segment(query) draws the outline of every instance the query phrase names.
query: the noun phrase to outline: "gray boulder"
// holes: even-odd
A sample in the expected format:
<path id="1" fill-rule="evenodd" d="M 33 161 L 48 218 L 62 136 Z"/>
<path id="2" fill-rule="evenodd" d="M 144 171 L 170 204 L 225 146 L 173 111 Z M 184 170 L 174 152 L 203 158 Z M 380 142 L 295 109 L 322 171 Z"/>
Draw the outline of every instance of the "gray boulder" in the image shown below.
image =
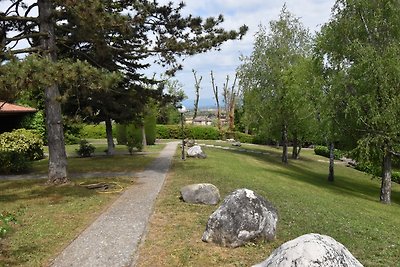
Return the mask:
<path id="1" fill-rule="evenodd" d="M 297 266 L 318 267 L 322 266 L 327 267 L 359 267 L 363 266 L 348 250 L 348 249 L 334 239 L 326 235 L 312 234 L 306 234 L 283 244 L 278 248 L 263 262 L 253 266 L 254 267 L 292 267 Z"/>
<path id="2" fill-rule="evenodd" d="M 199 145 L 195 145 L 191 147 L 187 150 L 187 156 L 189 157 L 206 158 L 206 154 L 204 153 Z"/>
<path id="3" fill-rule="evenodd" d="M 238 247 L 250 242 L 261 239 L 269 241 L 274 239 L 276 234 L 276 226 L 278 218 L 276 209 L 266 200 L 261 196 L 249 189 L 238 189 L 226 197 L 220 207 L 210 216 L 204 233 L 201 239 L 205 242 L 213 242 L 222 246 L 229 247 Z"/>
<path id="4" fill-rule="evenodd" d="M 180 190 L 182 198 L 185 202 L 190 203 L 198 204 L 215 205 L 220 201 L 220 194 L 218 188 L 211 184 L 204 183 L 200 184 L 196 184 L 188 185 L 184 187 Z"/>

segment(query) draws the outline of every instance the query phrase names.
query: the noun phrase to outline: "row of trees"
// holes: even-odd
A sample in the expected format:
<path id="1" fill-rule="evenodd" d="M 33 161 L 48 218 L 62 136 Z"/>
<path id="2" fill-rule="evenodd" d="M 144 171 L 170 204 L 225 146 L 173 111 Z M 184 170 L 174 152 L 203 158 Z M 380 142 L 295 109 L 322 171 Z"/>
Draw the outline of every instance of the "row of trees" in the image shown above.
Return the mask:
<path id="1" fill-rule="evenodd" d="M 392 157 L 399 154 L 397 149 L 400 139 L 400 126 L 397 119 L 400 114 L 400 69 L 398 64 L 400 57 L 400 5 L 398 1 L 337 0 L 332 10 L 331 20 L 315 36 L 311 36 L 306 28 L 284 6 L 278 20 L 270 22 L 269 29 L 260 26 L 251 56 L 243 58 L 243 63 L 238 70 L 244 97 L 245 120 L 257 132 L 262 132 L 271 139 L 280 140 L 283 145 L 282 161 L 288 163 L 287 146 L 290 139 L 293 144 L 293 158 L 297 158 L 302 144 L 305 140 L 329 144 L 331 151 L 331 160 L 329 180 L 333 182 L 333 147 L 340 146 L 353 151 L 353 157 L 359 162 L 382 166 L 381 202 L 390 204 L 391 184 L 391 167 Z"/>
<path id="2" fill-rule="evenodd" d="M 44 107 L 48 134 L 49 156 L 49 183 L 63 183 L 68 182 L 63 130 L 63 115 L 78 117 L 94 122 L 106 121 L 109 153 L 113 151 L 111 120 L 119 122 L 136 121 L 140 123 L 146 111 L 146 105 L 152 98 L 159 102 L 174 101 L 171 97 L 163 94 L 163 82 L 152 77 L 146 77 L 143 73 L 144 69 L 151 67 L 152 61 L 166 67 L 169 75 L 182 68 L 177 58 L 181 56 L 205 52 L 218 47 L 228 40 L 239 39 L 247 32 L 247 27 L 243 26 L 237 30 L 227 31 L 220 27 L 224 17 L 202 19 L 198 17 L 180 15 L 185 4 L 174 5 L 172 2 L 162 6 L 155 1 L 123 1 L 101 0 L 79 1 L 38 0 L 34 1 L 12 0 L 4 11 L 0 12 L 1 31 L 0 36 L 1 59 L 0 76 L 0 99 L 7 101 L 13 101 L 19 98 L 24 89 L 29 89 L 32 96 L 40 95 Z M 33 55 L 22 60 L 16 58 L 18 54 Z M 22 48 L 18 45 L 23 39 L 30 45 Z"/>

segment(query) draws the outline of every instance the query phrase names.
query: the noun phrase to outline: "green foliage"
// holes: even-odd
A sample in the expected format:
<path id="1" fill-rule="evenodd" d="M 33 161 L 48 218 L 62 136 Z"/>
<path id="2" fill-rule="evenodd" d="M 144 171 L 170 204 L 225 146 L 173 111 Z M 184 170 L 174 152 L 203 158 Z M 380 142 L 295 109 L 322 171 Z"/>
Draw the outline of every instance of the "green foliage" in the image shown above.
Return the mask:
<path id="1" fill-rule="evenodd" d="M 76 149 L 77 154 L 81 157 L 91 157 L 95 150 L 96 149 L 94 145 L 90 144 L 86 139 L 82 139 L 80 142 L 80 144 L 79 149 Z"/>
<path id="2" fill-rule="evenodd" d="M 38 160 L 44 158 L 43 145 L 42 137 L 33 130 L 19 129 L 12 132 L 7 132 L 0 135 L 0 173 L 10 174 L 11 173 L 20 173 L 26 171 L 30 166 L 30 162 L 34 160 Z"/>
<path id="3" fill-rule="evenodd" d="M 314 153 L 317 155 L 323 156 L 329 158 L 330 156 L 330 152 L 328 147 L 324 146 L 318 146 L 318 145 L 314 147 Z M 344 156 L 344 152 L 341 151 L 337 149 L 334 149 L 334 159 L 338 160 L 342 157 Z"/>
<path id="4" fill-rule="evenodd" d="M 45 123 L 44 112 L 40 110 L 36 112 L 36 113 L 25 116 L 21 123 L 21 128 L 29 129 L 30 130 L 35 130 L 35 132 L 39 133 L 42 138 L 43 142 L 46 143 L 47 141 L 47 132 Z"/>
<path id="5" fill-rule="evenodd" d="M 16 224 L 17 222 L 15 215 L 5 211 L 4 211 L 0 213 L 0 238 L 4 238 L 12 229 L 12 224 Z"/>
<path id="6" fill-rule="evenodd" d="M 102 139 L 106 138 L 106 128 L 105 124 L 84 124 L 81 130 L 80 131 L 80 137 L 86 139 Z"/>
<path id="7" fill-rule="evenodd" d="M 184 134 L 185 138 L 204 140 L 217 140 L 221 138 L 220 133 L 216 127 L 208 126 L 184 125 Z M 182 130 L 180 125 L 157 125 L 157 138 L 164 139 L 182 139 Z"/>
<path id="8" fill-rule="evenodd" d="M 67 118 L 65 118 L 64 121 L 64 134 L 65 144 L 70 145 L 75 144 L 79 144 L 79 143 L 81 139 L 81 132 L 83 128 L 83 124 L 72 120 Z"/>
<path id="9" fill-rule="evenodd" d="M 29 160 L 38 160 L 44 158 L 43 146 L 43 142 L 39 134 L 33 130 L 18 129 L 11 132 L 7 132 L 0 135 L 0 151 L 14 151 L 20 153 L 25 156 Z"/>
<path id="10" fill-rule="evenodd" d="M 134 124 L 131 124 L 127 126 L 126 137 L 127 135 L 127 143 L 126 143 L 129 153 L 131 153 L 132 155 L 133 149 L 136 147 L 140 152 L 143 148 L 142 138 L 143 140 L 143 138 L 141 129 L 136 127 Z"/>
<path id="11" fill-rule="evenodd" d="M 157 117 L 157 107 L 156 105 L 152 105 L 148 110 L 147 113 L 144 118 L 144 123 L 146 138 L 146 143 L 149 145 L 154 145 L 155 143 L 156 137 L 157 131 L 156 133 Z"/>
<path id="12" fill-rule="evenodd" d="M 31 163 L 28 159 L 25 154 L 17 151 L 1 151 L 0 149 L 0 173 L 5 174 L 23 173 L 29 169 L 31 165 Z"/>
<path id="13" fill-rule="evenodd" d="M 234 139 L 241 142 L 242 143 L 253 143 L 254 141 L 254 137 L 251 135 L 240 132 L 236 132 L 234 133 L 235 137 Z"/>
<path id="14" fill-rule="evenodd" d="M 192 139 L 209 140 L 216 140 L 220 139 L 220 133 L 216 127 L 208 126 L 202 126 L 188 125 L 185 129 L 185 137 L 188 138 Z"/>
<path id="15" fill-rule="evenodd" d="M 271 140 L 281 140 L 284 145 L 288 144 L 288 137 L 300 142 L 309 139 L 316 127 L 316 109 L 315 100 L 321 92 L 321 87 L 318 79 L 314 72 L 314 64 L 311 54 L 311 37 L 309 32 L 297 18 L 287 10 L 285 5 L 280 12 L 279 19 L 269 23 L 269 27 L 260 26 L 259 30 L 256 36 L 252 54 L 248 57 L 242 57 L 242 64 L 237 71 L 243 91 L 243 103 L 244 113 L 242 117 L 243 121 L 258 134 L 257 142 L 267 143 Z M 266 139 L 260 141 L 260 136 Z"/>
<path id="16" fill-rule="evenodd" d="M 125 124 L 117 124 L 115 128 L 116 130 L 116 137 L 118 145 L 123 145 L 127 144 L 127 125 Z"/>

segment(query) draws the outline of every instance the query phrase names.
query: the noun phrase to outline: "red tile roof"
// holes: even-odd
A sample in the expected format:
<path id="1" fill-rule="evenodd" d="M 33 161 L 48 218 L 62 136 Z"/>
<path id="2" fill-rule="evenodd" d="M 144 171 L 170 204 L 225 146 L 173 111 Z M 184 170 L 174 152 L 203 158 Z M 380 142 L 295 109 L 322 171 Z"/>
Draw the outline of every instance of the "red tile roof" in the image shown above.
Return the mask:
<path id="1" fill-rule="evenodd" d="M 0 102 L 0 113 L 27 113 L 36 112 L 37 110 L 33 108 L 25 107 L 13 104 L 2 102 Z"/>

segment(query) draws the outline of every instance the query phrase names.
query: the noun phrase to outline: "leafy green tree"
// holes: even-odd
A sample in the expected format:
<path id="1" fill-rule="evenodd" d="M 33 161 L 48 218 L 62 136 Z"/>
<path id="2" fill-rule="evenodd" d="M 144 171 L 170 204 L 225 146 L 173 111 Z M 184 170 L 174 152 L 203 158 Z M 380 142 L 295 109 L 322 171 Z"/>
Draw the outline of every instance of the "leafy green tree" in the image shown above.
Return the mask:
<path id="1" fill-rule="evenodd" d="M 382 165 L 382 180 L 380 196 L 381 202 L 388 204 L 391 200 L 391 168 L 392 156 L 397 154 L 396 149 L 399 142 L 400 128 L 398 121 L 400 114 L 399 106 L 400 102 L 399 84 L 400 80 L 400 71 L 398 64 L 400 57 L 400 31 L 398 26 L 400 22 L 400 3 L 394 0 L 384 1 L 348 0 L 337 0 L 333 9 L 331 21 L 323 26 L 319 44 L 326 60 L 326 68 L 333 70 L 340 74 L 339 78 L 341 86 L 336 87 L 337 93 L 343 102 L 343 107 L 346 117 L 345 126 L 352 129 L 353 135 L 359 136 L 357 146 L 357 160 L 361 162 L 370 162 Z"/>
<path id="2" fill-rule="evenodd" d="M 305 125 L 315 113 L 312 104 L 309 103 L 310 89 L 314 88 L 307 72 L 303 71 L 304 67 L 309 65 L 309 60 L 311 44 L 311 38 L 308 31 L 303 26 L 284 6 L 277 21 L 270 21 L 269 30 L 261 25 L 257 35 L 252 56 L 243 59 L 243 64 L 239 70 L 239 75 L 244 92 L 245 113 L 250 121 L 257 121 L 259 131 L 263 131 L 276 140 L 281 140 L 283 147 L 282 162 L 288 163 L 288 144 L 291 133 L 294 140 L 301 140 L 301 136 L 306 134 Z M 296 146 L 295 158 L 297 158 L 299 151 Z"/>

